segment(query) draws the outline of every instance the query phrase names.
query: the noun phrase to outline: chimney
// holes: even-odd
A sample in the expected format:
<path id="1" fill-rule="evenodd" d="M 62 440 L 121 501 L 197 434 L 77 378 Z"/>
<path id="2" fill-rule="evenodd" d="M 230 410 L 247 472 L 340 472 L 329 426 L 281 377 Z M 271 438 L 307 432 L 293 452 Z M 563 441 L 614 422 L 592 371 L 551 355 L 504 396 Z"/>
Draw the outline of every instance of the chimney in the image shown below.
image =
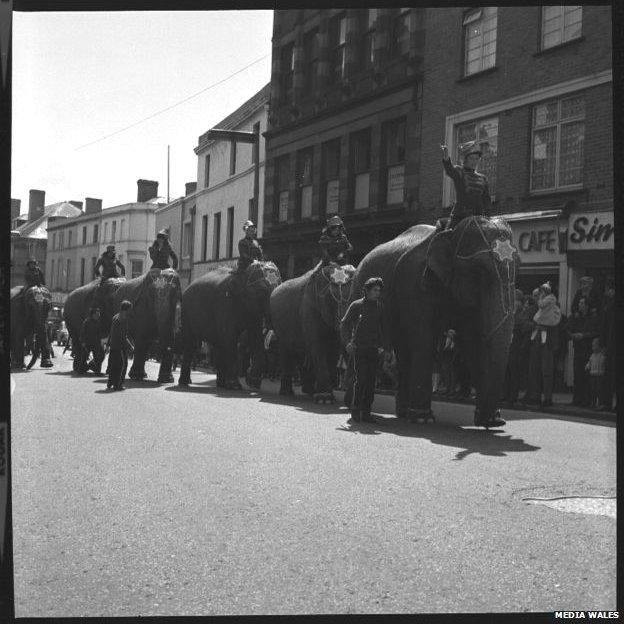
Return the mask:
<path id="1" fill-rule="evenodd" d="M 100 199 L 88 198 L 88 196 L 85 200 L 85 214 L 90 214 L 97 213 L 102 211 L 102 200 Z"/>
<path id="2" fill-rule="evenodd" d="M 193 194 L 197 189 L 197 182 L 189 182 L 185 184 L 185 196 L 187 196 Z"/>
<path id="3" fill-rule="evenodd" d="M 21 208 L 21 201 L 22 200 L 18 199 L 11 198 L 11 221 L 18 218 L 20 214 Z"/>
<path id="4" fill-rule="evenodd" d="M 154 181 L 139 179 L 137 182 L 137 202 L 145 202 L 150 200 L 158 196 L 158 182 Z"/>
<path id="5" fill-rule="evenodd" d="M 81 201 L 72 200 L 68 202 L 82 211 L 83 209 L 83 202 Z"/>
<path id="6" fill-rule="evenodd" d="M 45 191 L 31 189 L 29 192 L 29 200 L 28 221 L 31 222 L 40 217 L 44 214 L 45 196 Z"/>

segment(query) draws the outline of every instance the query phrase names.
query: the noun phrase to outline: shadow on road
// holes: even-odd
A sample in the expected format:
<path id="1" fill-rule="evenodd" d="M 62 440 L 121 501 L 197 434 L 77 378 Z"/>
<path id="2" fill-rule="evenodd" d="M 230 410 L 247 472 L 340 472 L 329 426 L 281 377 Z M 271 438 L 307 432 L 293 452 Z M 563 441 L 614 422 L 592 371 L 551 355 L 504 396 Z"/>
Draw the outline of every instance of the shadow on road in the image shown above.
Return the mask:
<path id="1" fill-rule="evenodd" d="M 470 455 L 476 453 L 489 456 L 503 457 L 512 452 L 522 452 L 537 451 L 541 447 L 530 444 L 519 438 L 514 438 L 498 430 L 489 431 L 482 429 L 469 429 L 458 426 L 441 423 L 436 424 L 418 425 L 405 420 L 394 417 L 384 418 L 376 416 L 377 423 L 356 423 L 350 422 L 343 426 L 337 428 L 338 431 L 344 431 L 353 433 L 376 434 L 383 433 L 409 437 L 427 439 L 436 444 L 464 449 L 456 453 L 454 460 L 461 460 Z"/>

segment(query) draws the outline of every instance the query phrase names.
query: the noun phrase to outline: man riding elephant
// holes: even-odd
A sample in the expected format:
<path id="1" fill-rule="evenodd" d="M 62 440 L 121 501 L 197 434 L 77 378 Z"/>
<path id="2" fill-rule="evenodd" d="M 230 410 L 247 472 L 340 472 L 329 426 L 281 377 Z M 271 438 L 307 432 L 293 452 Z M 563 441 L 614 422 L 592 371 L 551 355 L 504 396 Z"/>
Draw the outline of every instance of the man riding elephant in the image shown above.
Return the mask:
<path id="1" fill-rule="evenodd" d="M 169 259 L 170 257 L 172 261 L 173 269 L 177 271 L 178 265 L 178 259 L 170 244 L 168 231 L 165 228 L 157 233 L 156 241 L 148 249 L 150 257 L 152 261 L 152 269 L 166 269 L 170 268 Z"/>
<path id="2" fill-rule="evenodd" d="M 94 267 L 94 278 L 101 278 L 101 283 L 110 278 L 115 278 L 120 276 L 125 276 L 125 267 L 116 256 L 115 247 L 114 245 L 108 245 L 105 252 L 103 252 Z M 118 267 L 121 273 L 116 272 Z M 102 270 L 100 273 L 100 267 Z"/>
<path id="3" fill-rule="evenodd" d="M 35 258 L 30 258 L 27 262 L 24 277 L 25 285 L 25 289 L 35 286 L 45 286 L 45 281 L 43 273 L 40 268 L 38 262 Z"/>
<path id="4" fill-rule="evenodd" d="M 341 265 L 347 264 L 348 260 L 348 255 L 354 250 L 347 237 L 343 221 L 338 215 L 333 215 L 327 219 L 327 226 L 323 228 L 319 242 L 322 254 L 322 266 L 326 266 L 331 262 Z"/>
<path id="5" fill-rule="evenodd" d="M 245 236 L 239 241 L 238 245 L 239 257 L 237 263 L 237 273 L 241 273 L 255 260 L 260 261 L 264 260 L 263 250 L 256 237 L 257 233 L 256 226 L 251 220 L 246 220 L 243 226 Z"/>

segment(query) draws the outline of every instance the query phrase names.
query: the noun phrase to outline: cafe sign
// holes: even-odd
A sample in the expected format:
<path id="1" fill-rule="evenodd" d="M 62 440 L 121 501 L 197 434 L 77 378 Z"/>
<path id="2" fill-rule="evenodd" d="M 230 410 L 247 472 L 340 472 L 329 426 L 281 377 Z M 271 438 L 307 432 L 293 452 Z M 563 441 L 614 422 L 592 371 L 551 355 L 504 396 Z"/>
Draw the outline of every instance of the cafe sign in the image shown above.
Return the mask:
<path id="1" fill-rule="evenodd" d="M 560 246 L 560 236 L 557 219 L 545 219 L 543 220 L 521 221 L 513 221 L 509 222 L 513 235 L 513 240 L 518 251 L 522 264 L 541 263 L 558 263 L 562 261 L 563 257 Z"/>
<path id="2" fill-rule="evenodd" d="M 610 250 L 614 249 L 614 214 L 611 210 L 603 212 L 574 214 L 570 215 L 567 241 L 569 250 L 588 250 L 603 249 Z"/>

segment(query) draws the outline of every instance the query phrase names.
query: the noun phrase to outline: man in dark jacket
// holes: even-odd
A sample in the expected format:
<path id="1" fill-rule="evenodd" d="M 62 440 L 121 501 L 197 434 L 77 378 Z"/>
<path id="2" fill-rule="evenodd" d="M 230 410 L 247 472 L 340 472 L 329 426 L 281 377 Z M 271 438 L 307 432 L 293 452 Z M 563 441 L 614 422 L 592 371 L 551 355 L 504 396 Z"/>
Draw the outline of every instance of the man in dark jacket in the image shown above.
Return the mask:
<path id="1" fill-rule="evenodd" d="M 106 279 L 120 277 L 118 275 L 125 276 L 125 267 L 116 256 L 115 247 L 114 245 L 108 245 L 106 251 L 100 256 L 94 268 L 94 278 L 101 278 L 102 284 Z M 117 271 L 118 267 L 120 270 L 120 275 Z M 100 272 L 100 267 L 103 270 Z"/>
<path id="2" fill-rule="evenodd" d="M 572 339 L 574 352 L 573 357 L 573 405 L 585 407 L 590 405 L 589 386 L 588 376 L 585 367 L 591 354 L 592 340 L 600 335 L 600 324 L 595 309 L 589 311 L 586 298 L 580 297 L 578 304 L 578 311 L 574 313 L 568 322 L 567 327 L 568 336 Z"/>
<path id="3" fill-rule="evenodd" d="M 239 240 L 238 247 L 239 255 L 236 272 L 241 274 L 253 261 L 262 261 L 264 258 L 262 248 L 256 237 L 257 231 L 254 224 L 251 220 L 247 220 L 242 227 L 246 235 Z"/>
<path id="4" fill-rule="evenodd" d="M 170 268 L 169 261 L 170 257 L 172 261 L 173 269 L 177 271 L 178 265 L 178 260 L 177 256 L 171 247 L 169 241 L 169 234 L 165 228 L 157 233 L 157 237 L 152 246 L 148 249 L 150 257 L 152 261 L 152 269 L 160 269 L 162 270 Z"/>
<path id="5" fill-rule="evenodd" d="M 590 276 L 584 276 L 580 278 L 579 287 L 575 294 L 572 302 L 571 311 L 573 313 L 577 312 L 579 308 L 579 302 L 581 298 L 585 298 L 588 310 L 595 309 L 600 312 L 601 306 L 600 293 L 594 288 L 594 279 Z"/>
<path id="6" fill-rule="evenodd" d="M 94 358 L 87 364 L 87 368 L 97 374 L 101 373 L 101 367 L 105 355 L 101 343 L 100 309 L 93 306 L 90 310 L 89 315 L 85 320 L 82 325 L 80 336 L 80 341 L 86 353 L 85 360 L 92 352 Z"/>
<path id="7" fill-rule="evenodd" d="M 45 286 L 45 281 L 43 273 L 39 267 L 38 262 L 35 258 L 32 258 L 27 261 L 26 266 L 24 277 L 26 288 L 29 288 L 35 286 Z"/>
<path id="8" fill-rule="evenodd" d="M 449 157 L 448 148 L 442 144 L 444 171 L 454 182 L 456 200 L 448 224 L 448 229 L 455 227 L 462 219 L 468 216 L 489 216 L 491 201 L 487 178 L 482 174 L 476 171 L 482 152 L 476 140 L 460 145 L 460 152 L 462 159 L 462 166 L 453 165 Z"/>
<path id="9" fill-rule="evenodd" d="M 120 303 L 120 312 L 115 315 L 112 320 L 110 333 L 107 345 L 110 350 L 109 356 L 108 379 L 107 388 L 117 390 L 124 390 L 123 383 L 126 374 L 128 359 L 128 349 L 134 349 L 133 345 L 128 336 L 128 317 L 132 308 L 132 302 L 125 300 Z"/>
<path id="10" fill-rule="evenodd" d="M 351 408 L 351 416 L 354 421 L 376 422 L 371 414 L 379 357 L 384 351 L 387 344 L 383 324 L 383 308 L 379 300 L 383 286 L 383 280 L 378 277 L 371 277 L 364 283 L 364 297 L 356 300 L 351 303 L 340 325 L 340 335 L 347 352 L 353 359 L 354 375 L 353 398 Z"/>
<path id="11" fill-rule="evenodd" d="M 343 221 L 337 214 L 328 218 L 327 225 L 322 231 L 319 241 L 322 254 L 322 265 L 324 266 L 332 262 L 342 265 L 348 263 L 348 255 L 354 250 L 347 237 Z"/>

